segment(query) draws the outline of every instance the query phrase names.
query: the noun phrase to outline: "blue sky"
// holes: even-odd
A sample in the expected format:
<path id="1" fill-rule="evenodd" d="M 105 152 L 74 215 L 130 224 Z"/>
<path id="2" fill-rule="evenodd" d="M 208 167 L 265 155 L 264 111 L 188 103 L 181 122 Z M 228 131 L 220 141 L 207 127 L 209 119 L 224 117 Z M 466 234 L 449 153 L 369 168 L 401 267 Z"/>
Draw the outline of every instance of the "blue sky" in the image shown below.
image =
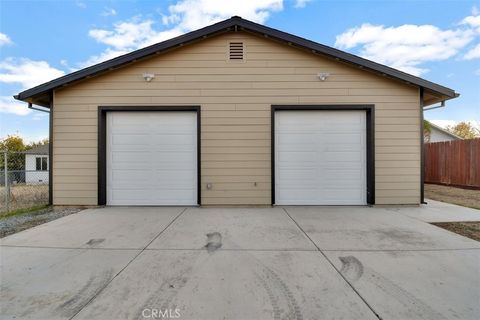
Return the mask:
<path id="1" fill-rule="evenodd" d="M 25 104 L 13 101 L 11 96 L 27 88 L 89 65 L 198 28 L 237 14 L 245 18 L 395 67 L 452 88 L 461 93 L 461 97 L 447 102 L 447 108 L 425 112 L 426 118 L 443 125 L 463 120 L 480 122 L 480 1 L 374 1 L 270 0 L 232 0 L 96 1 L 77 0 L 67 1 L 8 1 L 0 0 L 0 138 L 16 132 L 30 141 L 48 137 L 48 114 L 27 110 Z"/>

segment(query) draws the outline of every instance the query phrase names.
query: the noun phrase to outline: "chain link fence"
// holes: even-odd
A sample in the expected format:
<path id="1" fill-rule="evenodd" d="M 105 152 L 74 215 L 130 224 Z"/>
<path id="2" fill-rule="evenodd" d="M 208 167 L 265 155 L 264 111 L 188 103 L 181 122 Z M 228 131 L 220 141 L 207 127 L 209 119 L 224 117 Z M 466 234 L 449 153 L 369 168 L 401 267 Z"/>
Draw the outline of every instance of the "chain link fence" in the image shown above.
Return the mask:
<path id="1" fill-rule="evenodd" d="M 47 151 L 37 150 L 40 149 L 49 149 L 47 148 L 36 148 L 31 150 L 22 152 L 1 151 L 0 158 L 0 214 L 20 209 L 30 208 L 36 206 L 47 205 L 49 201 L 49 155 Z"/>

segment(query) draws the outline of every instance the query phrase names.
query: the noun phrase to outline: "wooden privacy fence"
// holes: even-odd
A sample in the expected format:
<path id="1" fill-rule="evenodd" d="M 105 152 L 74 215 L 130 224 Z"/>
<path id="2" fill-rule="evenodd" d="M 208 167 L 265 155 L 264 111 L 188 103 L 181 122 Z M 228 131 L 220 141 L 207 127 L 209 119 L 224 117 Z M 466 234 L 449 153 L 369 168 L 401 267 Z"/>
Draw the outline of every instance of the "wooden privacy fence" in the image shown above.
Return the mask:
<path id="1" fill-rule="evenodd" d="M 463 140 L 429 143 L 425 143 L 425 183 L 431 183 L 449 185 L 461 187 L 480 189 L 480 139 L 471 139 L 467 140 Z"/>

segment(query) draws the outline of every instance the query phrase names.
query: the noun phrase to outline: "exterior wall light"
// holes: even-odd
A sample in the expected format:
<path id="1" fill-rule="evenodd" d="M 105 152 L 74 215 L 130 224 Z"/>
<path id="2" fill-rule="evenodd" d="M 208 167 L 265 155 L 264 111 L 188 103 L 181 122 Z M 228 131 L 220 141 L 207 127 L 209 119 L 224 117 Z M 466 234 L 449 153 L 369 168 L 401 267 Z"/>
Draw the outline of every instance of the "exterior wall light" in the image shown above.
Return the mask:
<path id="1" fill-rule="evenodd" d="M 155 74 L 151 73 L 145 73 L 144 72 L 143 77 L 146 82 L 150 82 L 151 81 L 155 78 Z"/>
<path id="2" fill-rule="evenodd" d="M 317 74 L 318 78 L 322 81 L 325 81 L 330 75 L 330 73 L 321 72 L 323 73 L 319 73 Z"/>

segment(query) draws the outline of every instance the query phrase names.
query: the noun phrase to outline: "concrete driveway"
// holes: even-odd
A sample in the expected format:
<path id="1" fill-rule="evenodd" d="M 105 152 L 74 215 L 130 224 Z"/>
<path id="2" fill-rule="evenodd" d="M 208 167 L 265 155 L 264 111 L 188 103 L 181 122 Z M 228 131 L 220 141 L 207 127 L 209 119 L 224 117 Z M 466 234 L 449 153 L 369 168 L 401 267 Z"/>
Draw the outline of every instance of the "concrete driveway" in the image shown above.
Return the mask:
<path id="1" fill-rule="evenodd" d="M 480 314 L 480 243 L 449 232 L 421 221 L 445 216 L 447 211 L 480 220 L 479 211 L 437 203 L 420 207 L 296 207 L 254 208 L 107 208 L 86 210 L 2 239 L 1 254 L 1 319 L 337 319 L 478 319 Z"/>

